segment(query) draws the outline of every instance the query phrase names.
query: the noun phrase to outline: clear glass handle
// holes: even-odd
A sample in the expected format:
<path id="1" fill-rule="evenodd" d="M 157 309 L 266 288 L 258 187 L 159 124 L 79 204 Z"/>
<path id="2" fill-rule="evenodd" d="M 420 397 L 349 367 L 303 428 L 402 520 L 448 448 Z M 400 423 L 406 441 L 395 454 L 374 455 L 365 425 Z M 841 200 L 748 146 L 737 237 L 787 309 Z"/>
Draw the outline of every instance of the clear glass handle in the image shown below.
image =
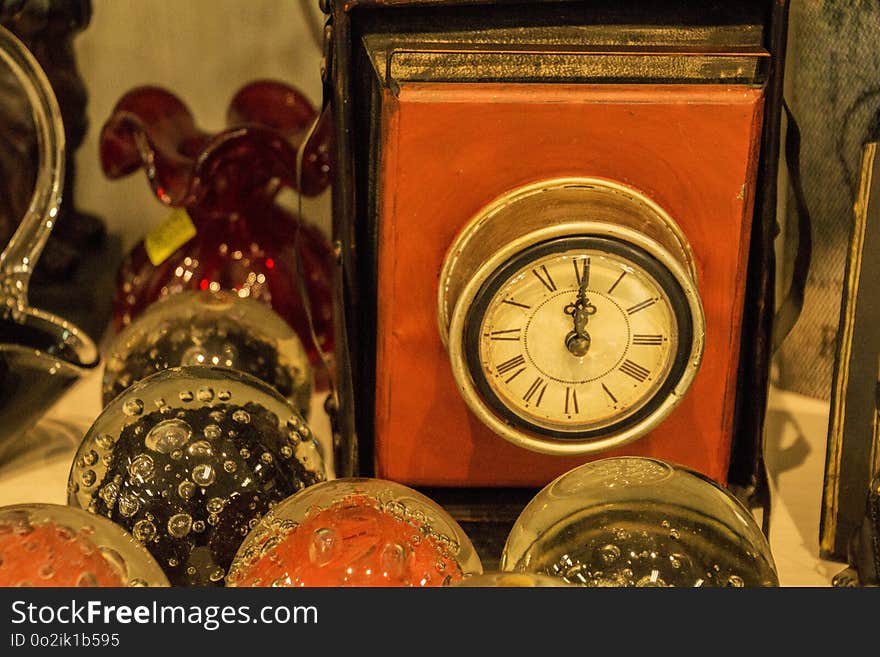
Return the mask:
<path id="1" fill-rule="evenodd" d="M 38 167 L 34 192 L 25 215 L 0 256 L 0 292 L 3 296 L 0 313 L 20 311 L 27 307 L 27 289 L 31 274 L 50 234 L 61 205 L 65 164 L 64 153 L 65 140 L 62 116 L 53 90 L 42 68 L 24 44 L 7 29 L 0 25 L 0 56 L 18 80 L 26 94 L 31 107 L 38 148 Z"/>

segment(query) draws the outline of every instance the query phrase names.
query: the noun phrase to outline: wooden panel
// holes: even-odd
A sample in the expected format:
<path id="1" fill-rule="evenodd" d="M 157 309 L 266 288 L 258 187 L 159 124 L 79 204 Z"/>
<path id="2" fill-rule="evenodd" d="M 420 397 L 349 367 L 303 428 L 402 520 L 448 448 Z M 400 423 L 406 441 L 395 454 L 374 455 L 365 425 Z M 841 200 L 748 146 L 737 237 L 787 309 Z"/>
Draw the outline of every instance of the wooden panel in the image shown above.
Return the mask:
<path id="1" fill-rule="evenodd" d="M 729 459 L 744 288 L 763 95 L 760 89 L 731 86 L 497 85 L 435 84 L 404 85 L 397 97 L 385 97 L 380 188 L 376 430 L 376 475 L 423 486 L 539 486 L 587 459 L 540 455 L 521 449 L 492 434 L 470 412 L 457 391 L 436 324 L 436 291 L 444 253 L 460 228 L 485 204 L 512 188 L 541 179 L 568 176 L 604 177 L 631 185 L 654 199 L 679 222 L 694 249 L 707 324 L 706 350 L 700 371 L 686 399 L 654 433 L 628 446 L 602 455 L 630 454 L 651 455 L 688 465 L 724 483 Z"/>

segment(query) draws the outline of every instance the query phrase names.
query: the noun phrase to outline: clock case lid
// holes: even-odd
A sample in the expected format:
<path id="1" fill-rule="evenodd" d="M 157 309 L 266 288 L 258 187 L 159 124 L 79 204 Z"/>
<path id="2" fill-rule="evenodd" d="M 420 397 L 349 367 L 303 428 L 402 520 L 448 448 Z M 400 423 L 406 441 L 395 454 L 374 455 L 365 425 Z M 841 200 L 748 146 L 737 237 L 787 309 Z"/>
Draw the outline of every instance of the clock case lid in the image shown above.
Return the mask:
<path id="1" fill-rule="evenodd" d="M 341 254 L 337 276 L 337 391 L 340 406 L 335 426 L 336 463 L 340 476 L 355 473 L 370 477 L 373 467 L 372 428 L 377 280 L 377 228 L 365 219 L 376 201 L 371 195 L 370 145 L 378 113 L 377 84 L 394 86 L 396 75 L 472 81 L 529 80 L 524 68 L 474 66 L 468 51 L 481 52 L 489 42 L 509 56 L 523 50 L 545 56 L 543 80 L 637 82 L 643 73 L 628 67 L 626 57 L 621 66 L 596 70 L 576 66 L 581 54 L 602 43 L 608 51 L 654 52 L 661 55 L 723 53 L 729 62 L 754 62 L 746 72 L 765 88 L 765 103 L 746 287 L 732 449 L 728 485 L 749 507 L 762 509 L 765 532 L 769 530 L 769 489 L 763 456 L 763 430 L 769 380 L 775 295 L 774 239 L 777 233 L 777 175 L 779 162 L 783 81 L 789 5 L 788 0 L 751 0 L 739 3 L 703 2 L 695 0 L 638 2 L 534 0 L 530 2 L 497 0 L 321 0 L 326 17 L 322 69 L 325 103 L 333 108 L 334 131 L 333 234 Z M 484 522 L 514 517 L 535 491 L 501 490 L 470 492 L 466 490 L 445 491 L 447 507 Z M 418 41 L 429 51 L 457 50 L 459 59 L 446 68 L 438 58 L 392 69 L 393 58 L 386 58 L 384 68 L 364 58 L 358 45 L 370 37 L 377 48 Z M 707 81 L 730 81 L 725 68 L 711 64 L 697 72 L 665 69 L 662 82 L 694 81 L 693 75 L 707 75 Z M 476 529 L 490 543 L 500 535 L 480 524 Z M 474 496 L 487 504 L 473 505 Z M 571 70 L 585 71 L 574 78 Z"/>

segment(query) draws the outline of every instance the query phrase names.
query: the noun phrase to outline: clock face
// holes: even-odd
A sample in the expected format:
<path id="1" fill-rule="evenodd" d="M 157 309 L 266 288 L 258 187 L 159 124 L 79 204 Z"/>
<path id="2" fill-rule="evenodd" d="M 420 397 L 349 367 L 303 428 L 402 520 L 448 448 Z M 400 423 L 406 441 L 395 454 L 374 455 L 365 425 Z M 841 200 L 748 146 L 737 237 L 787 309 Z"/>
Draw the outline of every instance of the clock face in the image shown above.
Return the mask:
<path id="1" fill-rule="evenodd" d="M 631 426 L 660 406 L 680 378 L 692 348 L 693 324 L 683 289 L 666 267 L 644 250 L 621 240 L 602 237 L 566 237 L 535 245 L 512 258 L 487 279 L 474 300 L 466 320 L 465 347 L 469 371 L 481 396 L 506 422 L 547 436 L 578 438 L 601 436 Z"/>

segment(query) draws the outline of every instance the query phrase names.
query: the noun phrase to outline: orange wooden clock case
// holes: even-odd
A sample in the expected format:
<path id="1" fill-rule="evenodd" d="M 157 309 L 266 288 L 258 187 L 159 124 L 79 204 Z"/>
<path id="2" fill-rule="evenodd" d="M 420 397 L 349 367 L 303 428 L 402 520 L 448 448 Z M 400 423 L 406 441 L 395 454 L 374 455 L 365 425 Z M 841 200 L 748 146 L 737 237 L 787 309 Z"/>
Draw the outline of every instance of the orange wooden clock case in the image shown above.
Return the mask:
<path id="1" fill-rule="evenodd" d="M 558 475 L 592 458 L 624 454 L 656 456 L 689 466 L 723 483 L 726 479 L 730 455 L 753 201 L 762 124 L 763 90 L 754 86 L 711 84 L 668 85 L 433 83 L 406 83 L 394 91 L 383 90 L 378 173 L 378 251 L 374 455 L 376 476 L 420 486 L 542 486 Z M 536 181 L 564 177 L 604 178 L 633 187 L 654 200 L 676 220 L 693 249 L 706 322 L 705 351 L 700 369 L 685 399 L 654 432 L 626 446 L 597 456 L 576 458 L 544 455 L 523 449 L 496 436 L 472 414 L 458 392 L 436 322 L 438 279 L 446 252 L 459 230 L 488 203 L 513 189 Z"/>

